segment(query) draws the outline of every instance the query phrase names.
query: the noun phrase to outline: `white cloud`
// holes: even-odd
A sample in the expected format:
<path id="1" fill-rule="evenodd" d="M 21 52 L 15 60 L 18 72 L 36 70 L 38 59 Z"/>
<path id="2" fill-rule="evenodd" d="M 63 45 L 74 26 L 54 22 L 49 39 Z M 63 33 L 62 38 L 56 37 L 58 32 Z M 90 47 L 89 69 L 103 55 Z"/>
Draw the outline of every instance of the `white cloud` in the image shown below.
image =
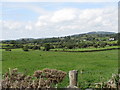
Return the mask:
<path id="1" fill-rule="evenodd" d="M 74 20 L 76 17 L 76 12 L 77 14 L 76 9 L 68 8 L 69 9 L 64 9 L 54 12 L 53 16 L 51 17 L 51 21 L 54 22 L 60 22 Z"/>
<path id="2" fill-rule="evenodd" d="M 48 20 L 48 18 L 51 18 L 47 15 L 43 15 L 45 16 L 41 16 L 37 19 L 42 20 Z"/>
<path id="3" fill-rule="evenodd" d="M 21 23 L 16 21 L 3 21 L 3 27 L 4 27 L 10 30 L 16 29 L 20 29 L 18 28 L 22 27 Z"/>
<path id="4" fill-rule="evenodd" d="M 10 32 L 15 32 L 15 34 L 11 36 L 7 35 L 6 34 L 5 38 L 12 37 L 16 38 L 17 37 L 19 38 L 24 36 L 29 37 L 34 37 L 39 38 L 43 37 L 58 36 L 71 35 L 76 33 L 80 33 L 92 31 L 111 31 L 118 32 L 118 26 L 117 24 L 118 20 L 117 7 L 111 7 L 113 8 L 108 7 L 107 8 L 87 9 L 83 9 L 69 8 L 65 8 L 55 11 L 53 11 L 47 14 L 43 14 L 40 16 L 39 16 L 37 20 L 32 22 L 31 20 L 31 22 L 27 21 L 29 22 L 4 21 L 4 23 L 3 27 L 5 28 L 3 34 L 12 33 Z M 20 36 L 17 36 L 18 35 Z"/>
<path id="5" fill-rule="evenodd" d="M 32 26 L 31 25 L 27 25 L 26 24 L 25 29 L 30 30 L 32 30 Z"/>
<path id="6" fill-rule="evenodd" d="M 47 25 L 46 23 L 38 21 L 35 25 L 37 27 L 41 27 Z"/>

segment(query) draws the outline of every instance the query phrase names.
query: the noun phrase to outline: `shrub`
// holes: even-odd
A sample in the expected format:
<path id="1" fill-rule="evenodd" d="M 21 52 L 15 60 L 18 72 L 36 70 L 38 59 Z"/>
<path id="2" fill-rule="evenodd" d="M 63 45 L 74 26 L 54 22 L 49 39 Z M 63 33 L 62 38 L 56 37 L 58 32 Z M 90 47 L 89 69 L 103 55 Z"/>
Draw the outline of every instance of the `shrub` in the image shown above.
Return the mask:
<path id="1" fill-rule="evenodd" d="M 98 48 L 98 44 L 96 44 L 92 45 L 96 48 Z"/>
<path id="2" fill-rule="evenodd" d="M 104 48 L 107 44 L 105 43 L 100 43 L 100 47 Z"/>
<path id="3" fill-rule="evenodd" d="M 40 50 L 40 47 L 39 46 L 35 46 L 31 49 L 36 50 Z"/>
<path id="4" fill-rule="evenodd" d="M 117 42 L 118 46 L 120 46 L 120 37 L 119 40 Z"/>
<path id="5" fill-rule="evenodd" d="M 24 46 L 23 49 L 23 51 L 29 51 L 28 48 L 28 46 Z"/>
<path id="6" fill-rule="evenodd" d="M 50 44 L 45 44 L 45 49 L 44 47 L 45 51 L 49 51 L 51 49 Z"/>
<path id="7" fill-rule="evenodd" d="M 71 44 L 67 45 L 68 50 L 69 49 L 73 49 L 74 47 L 74 45 L 69 45 Z"/>
<path id="8" fill-rule="evenodd" d="M 6 47 L 5 51 L 11 51 L 11 49 L 7 48 Z"/>

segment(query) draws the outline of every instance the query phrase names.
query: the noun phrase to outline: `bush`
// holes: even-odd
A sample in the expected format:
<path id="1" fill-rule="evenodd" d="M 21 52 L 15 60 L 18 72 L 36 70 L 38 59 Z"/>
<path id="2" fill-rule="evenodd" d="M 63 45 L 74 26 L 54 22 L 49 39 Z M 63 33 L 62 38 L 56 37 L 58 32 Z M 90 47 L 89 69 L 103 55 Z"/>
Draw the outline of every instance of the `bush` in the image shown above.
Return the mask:
<path id="1" fill-rule="evenodd" d="M 120 46 L 120 38 L 117 42 L 118 46 Z"/>
<path id="2" fill-rule="evenodd" d="M 67 45 L 68 50 L 69 49 L 73 49 L 74 47 L 74 45 Z"/>
<path id="3" fill-rule="evenodd" d="M 87 48 L 88 46 L 88 45 L 84 43 L 81 43 L 77 46 L 80 48 Z"/>
<path id="4" fill-rule="evenodd" d="M 36 50 L 40 50 L 40 46 L 35 46 L 31 49 Z"/>
<path id="5" fill-rule="evenodd" d="M 50 49 L 54 49 L 54 46 L 52 45 L 51 44 Z"/>
<path id="6" fill-rule="evenodd" d="M 23 51 L 29 51 L 28 48 L 28 46 L 24 46 L 23 49 Z"/>
<path id="7" fill-rule="evenodd" d="M 107 44 L 105 43 L 100 43 L 100 47 L 104 48 Z"/>
<path id="8" fill-rule="evenodd" d="M 51 49 L 50 44 L 45 44 L 45 49 L 44 47 L 45 51 L 49 51 Z"/>
<path id="9" fill-rule="evenodd" d="M 5 51 L 11 51 L 11 49 L 6 48 Z"/>
<path id="10" fill-rule="evenodd" d="M 96 44 L 92 45 L 96 48 L 98 48 L 98 44 Z"/>

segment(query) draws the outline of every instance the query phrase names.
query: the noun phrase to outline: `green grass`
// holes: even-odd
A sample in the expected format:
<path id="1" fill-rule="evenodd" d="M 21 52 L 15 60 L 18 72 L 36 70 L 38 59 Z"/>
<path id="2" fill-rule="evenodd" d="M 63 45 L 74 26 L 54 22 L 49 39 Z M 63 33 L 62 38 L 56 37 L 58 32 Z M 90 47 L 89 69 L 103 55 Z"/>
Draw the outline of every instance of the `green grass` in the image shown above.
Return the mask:
<path id="1" fill-rule="evenodd" d="M 93 48 L 95 47 L 82 48 L 70 49 L 64 49 L 64 51 L 82 51 L 95 50 L 101 50 L 105 49 L 118 48 L 118 46 L 107 46 L 104 48 Z M 63 51 L 63 49 L 59 48 L 57 49 L 51 49 L 51 51 L 55 51 L 55 50 L 59 51 Z"/>
<path id="2" fill-rule="evenodd" d="M 112 73 L 117 73 L 118 61 L 118 50 L 114 50 L 97 52 L 76 53 L 74 52 L 53 52 L 37 51 L 39 50 L 33 51 L 25 52 L 20 49 L 15 49 L 10 52 L 11 51 L 4 51 L 3 49 L 2 54 L 3 58 L 2 59 L 2 67 L 3 73 L 7 72 L 8 68 L 18 68 L 20 72 L 24 72 L 28 74 L 32 75 L 34 71 L 39 69 L 40 70 L 46 68 L 62 70 L 68 73 L 71 70 L 79 70 L 79 77 L 78 75 L 79 82 L 78 82 L 81 88 L 82 87 L 88 86 L 88 83 L 93 83 L 102 81 L 101 80 L 100 76 L 101 77 L 103 77 L 102 80 L 104 81 L 109 80 L 110 76 L 111 78 Z M 68 75 L 67 76 L 64 81 L 60 84 L 59 83 L 58 87 L 64 87 L 68 85 L 69 84 Z M 81 69 L 82 70 L 84 70 L 84 74 L 80 74 Z"/>

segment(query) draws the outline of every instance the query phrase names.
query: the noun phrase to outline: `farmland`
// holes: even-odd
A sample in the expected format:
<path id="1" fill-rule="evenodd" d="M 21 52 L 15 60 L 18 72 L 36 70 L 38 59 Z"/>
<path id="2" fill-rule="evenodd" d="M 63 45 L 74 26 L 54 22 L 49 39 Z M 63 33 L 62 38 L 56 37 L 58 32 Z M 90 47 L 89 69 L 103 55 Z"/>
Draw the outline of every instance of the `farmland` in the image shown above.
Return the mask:
<path id="1" fill-rule="evenodd" d="M 97 52 L 87 52 L 83 53 L 67 52 L 53 52 L 49 51 L 33 50 L 29 50 L 29 52 L 25 52 L 21 49 L 12 49 L 12 51 L 8 51 L 2 50 L 2 67 L 3 73 L 7 72 L 8 68 L 18 68 L 20 72 L 23 72 L 27 74 L 32 75 L 34 71 L 39 70 L 46 68 L 62 70 L 68 73 L 71 70 L 77 70 L 79 71 L 79 75 L 78 79 L 79 79 L 78 85 L 81 87 L 88 87 L 88 85 L 94 83 L 103 81 L 107 81 L 111 77 L 112 73 L 117 73 L 118 66 L 118 50 L 114 50 Z M 68 85 L 69 84 L 68 75 L 67 76 L 64 81 L 60 84 L 59 83 L 58 87 L 64 87 Z M 82 70 L 85 72 L 82 74 L 80 74 L 81 69 Z"/>
<path id="2" fill-rule="evenodd" d="M 96 32 L 90 32 L 92 33 L 81 34 L 69 36 L 60 37 L 46 38 L 40 39 L 24 38 L 16 40 L 4 40 L 0 42 L 0 46 L 2 53 L 2 72 L 3 74 L 8 71 L 8 68 L 15 69 L 13 68 L 18 68 L 19 71 L 28 75 L 33 75 L 34 71 L 39 70 L 41 70 L 45 68 L 61 70 L 67 72 L 67 75 L 63 82 L 58 84 L 58 87 L 65 87 L 69 85 L 68 71 L 73 70 L 78 70 L 78 87 L 83 88 L 94 88 L 94 83 L 106 82 L 107 81 L 111 78 L 112 74 L 116 74 L 118 71 L 118 49 L 120 49 L 118 46 L 120 45 L 120 41 L 118 38 L 120 34 L 107 32 L 108 33 L 103 32 L 99 32 L 95 33 Z"/>

